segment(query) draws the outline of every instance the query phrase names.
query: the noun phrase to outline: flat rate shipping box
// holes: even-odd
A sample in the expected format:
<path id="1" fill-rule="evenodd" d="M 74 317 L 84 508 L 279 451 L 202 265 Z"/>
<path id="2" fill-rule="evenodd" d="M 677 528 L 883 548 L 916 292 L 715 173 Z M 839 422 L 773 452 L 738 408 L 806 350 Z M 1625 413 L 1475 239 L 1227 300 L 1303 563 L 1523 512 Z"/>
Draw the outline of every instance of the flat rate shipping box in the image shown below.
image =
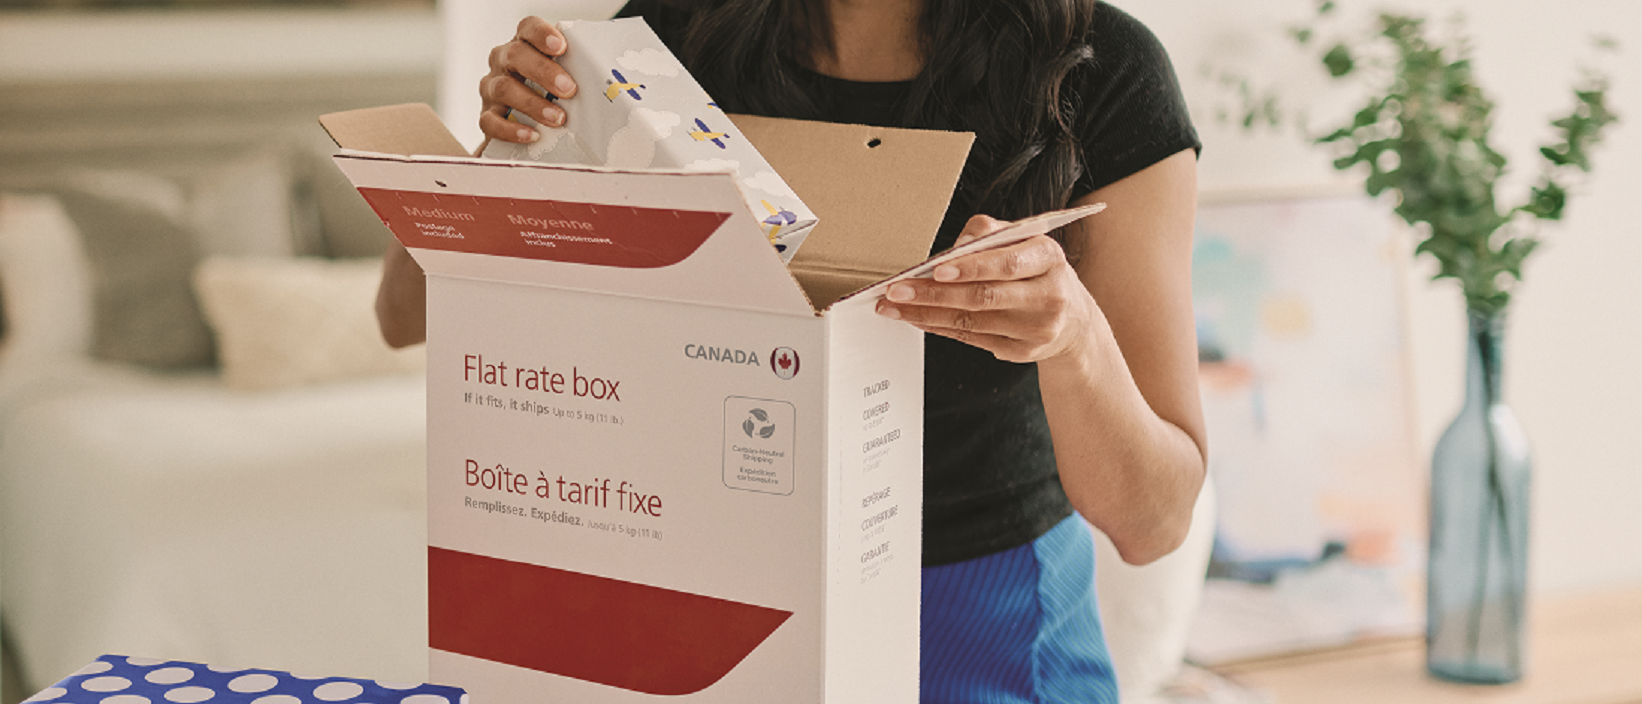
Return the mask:
<path id="1" fill-rule="evenodd" d="M 737 117 L 738 125 L 815 211 L 821 221 L 791 264 L 785 267 L 728 172 L 638 171 L 467 158 L 426 105 L 343 112 L 321 120 L 344 150 L 335 160 L 427 273 L 430 678 L 467 688 L 479 704 L 546 702 L 906 703 L 917 701 L 922 459 L 922 332 L 875 314 L 873 304 L 894 279 L 928 274 L 934 261 L 1052 229 L 1090 210 L 1039 219 L 924 262 L 966 156 L 971 135 Z"/>

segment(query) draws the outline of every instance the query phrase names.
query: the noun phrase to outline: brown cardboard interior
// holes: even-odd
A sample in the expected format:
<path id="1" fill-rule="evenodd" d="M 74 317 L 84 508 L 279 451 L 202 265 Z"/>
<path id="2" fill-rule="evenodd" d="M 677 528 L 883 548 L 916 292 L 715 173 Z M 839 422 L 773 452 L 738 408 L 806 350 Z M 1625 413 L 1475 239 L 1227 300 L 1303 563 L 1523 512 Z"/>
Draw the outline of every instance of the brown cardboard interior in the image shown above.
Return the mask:
<path id="1" fill-rule="evenodd" d="M 787 269 L 818 312 L 840 298 L 925 260 L 975 138 L 971 134 L 847 125 L 734 115 L 734 122 L 813 211 L 820 221 Z M 354 150 L 403 155 L 468 156 L 427 104 L 407 104 L 328 114 L 319 121 L 339 146 Z"/>
<path id="2" fill-rule="evenodd" d="M 431 107 L 424 103 L 415 103 L 377 107 L 327 114 L 319 118 L 320 124 L 340 147 L 362 151 L 401 155 L 470 156 L 465 149 L 443 124 Z"/>
<path id="3" fill-rule="evenodd" d="M 960 177 L 974 134 L 836 124 L 733 115 L 735 124 L 817 216 L 819 222 L 788 266 L 818 308 L 824 308 L 839 296 L 891 275 L 925 260 Z M 823 293 L 838 287 L 846 280 L 856 283 L 832 296 Z"/>

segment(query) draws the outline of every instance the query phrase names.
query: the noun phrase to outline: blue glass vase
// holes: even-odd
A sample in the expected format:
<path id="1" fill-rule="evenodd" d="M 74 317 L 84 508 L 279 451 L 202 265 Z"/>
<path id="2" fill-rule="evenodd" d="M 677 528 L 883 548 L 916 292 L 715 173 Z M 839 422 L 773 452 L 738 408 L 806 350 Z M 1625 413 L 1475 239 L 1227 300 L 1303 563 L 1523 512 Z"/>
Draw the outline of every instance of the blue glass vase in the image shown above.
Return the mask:
<path id="1" fill-rule="evenodd" d="M 1487 315 L 1469 312 L 1467 377 L 1464 407 L 1437 443 L 1432 463 L 1427 599 L 1427 670 L 1434 676 L 1451 681 L 1498 684 L 1516 681 L 1523 675 L 1526 647 L 1527 540 L 1531 460 L 1526 437 L 1514 414 L 1501 401 L 1501 380 L 1504 314 Z"/>

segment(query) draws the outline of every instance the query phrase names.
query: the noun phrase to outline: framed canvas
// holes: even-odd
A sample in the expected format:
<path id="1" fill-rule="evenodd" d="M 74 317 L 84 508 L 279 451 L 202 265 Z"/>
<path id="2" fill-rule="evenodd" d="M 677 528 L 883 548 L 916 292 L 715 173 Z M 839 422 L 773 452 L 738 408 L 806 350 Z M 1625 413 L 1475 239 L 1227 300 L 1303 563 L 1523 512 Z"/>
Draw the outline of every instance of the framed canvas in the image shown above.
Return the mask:
<path id="1" fill-rule="evenodd" d="M 1402 283 L 1407 255 L 1400 228 L 1385 207 L 1360 194 L 1282 194 L 1248 198 L 1209 199 L 1199 208 L 1193 255 L 1194 310 L 1198 329 L 1202 400 L 1209 433 L 1209 474 L 1217 492 L 1219 511 L 1208 583 L 1188 641 L 1188 660 L 1212 664 L 1419 631 L 1425 535 L 1424 479 L 1417 463 Z"/>

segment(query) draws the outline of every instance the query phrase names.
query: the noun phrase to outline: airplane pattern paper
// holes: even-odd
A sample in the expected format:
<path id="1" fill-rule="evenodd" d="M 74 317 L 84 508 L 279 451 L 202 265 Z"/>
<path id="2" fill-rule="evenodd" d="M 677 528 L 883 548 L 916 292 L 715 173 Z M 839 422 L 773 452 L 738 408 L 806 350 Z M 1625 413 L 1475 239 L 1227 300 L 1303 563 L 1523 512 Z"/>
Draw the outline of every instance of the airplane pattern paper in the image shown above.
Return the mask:
<path id="1" fill-rule="evenodd" d="M 558 61 L 578 83 L 578 94 L 557 103 L 568 115 L 563 128 L 549 128 L 515 111 L 511 119 L 537 128 L 542 137 L 536 143 L 523 145 L 491 140 L 482 154 L 490 158 L 599 166 L 622 169 L 658 168 L 734 172 L 748 207 L 785 262 L 789 261 L 817 218 L 720 109 L 641 18 L 606 21 L 568 21 L 558 24 L 570 48 Z"/>

